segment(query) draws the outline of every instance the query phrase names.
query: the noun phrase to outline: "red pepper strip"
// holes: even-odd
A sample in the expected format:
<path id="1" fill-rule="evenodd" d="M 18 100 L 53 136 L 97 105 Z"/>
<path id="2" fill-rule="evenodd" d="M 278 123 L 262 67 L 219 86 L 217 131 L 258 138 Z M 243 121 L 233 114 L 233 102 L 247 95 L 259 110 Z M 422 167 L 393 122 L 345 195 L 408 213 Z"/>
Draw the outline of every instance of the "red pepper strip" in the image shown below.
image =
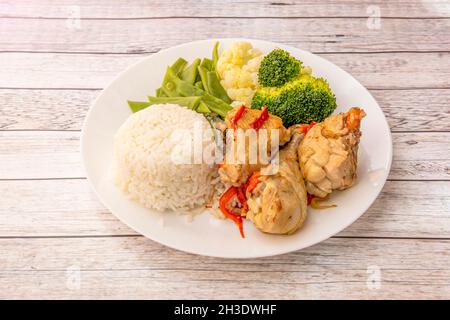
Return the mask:
<path id="1" fill-rule="evenodd" d="M 251 124 L 252 128 L 256 130 L 260 129 L 264 124 L 265 121 L 269 118 L 269 114 L 266 106 L 265 105 L 262 109 L 262 111 L 258 118 Z"/>
<path id="2" fill-rule="evenodd" d="M 245 184 L 237 188 L 237 197 L 242 206 L 242 213 L 247 213 L 248 209 L 247 200 L 245 193 L 246 185 L 245 187 Z"/>
<path id="3" fill-rule="evenodd" d="M 260 176 L 261 176 L 260 172 L 254 172 L 250 177 L 247 182 L 247 186 L 246 191 L 250 192 L 249 193 L 253 192 L 253 191 L 256 187 L 260 181 L 259 180 Z"/>
<path id="4" fill-rule="evenodd" d="M 304 134 L 306 135 L 309 130 L 315 125 L 318 123 L 316 121 L 312 121 L 308 126 L 308 124 L 304 124 L 300 125 L 300 131 Z"/>
<path id="5" fill-rule="evenodd" d="M 299 128 L 302 133 L 306 135 L 306 134 L 309 129 L 309 125 L 305 124 L 301 124 Z"/>
<path id="6" fill-rule="evenodd" d="M 235 223 L 238 227 L 242 238 L 246 238 L 245 237 L 243 229 L 243 222 L 242 217 L 234 214 L 227 208 L 227 205 L 232 198 L 236 195 L 237 195 L 237 188 L 233 186 L 231 186 L 228 190 L 223 193 L 219 201 L 220 208 L 224 215 L 228 218 L 235 222 Z"/>
<path id="7" fill-rule="evenodd" d="M 312 201 L 314 198 L 314 196 L 308 193 L 307 194 L 307 205 L 311 205 Z"/>
<path id="8" fill-rule="evenodd" d="M 242 117 L 245 111 L 245 105 L 241 105 L 235 114 L 235 115 L 232 121 L 232 127 L 235 131 L 237 128 L 237 123 Z"/>

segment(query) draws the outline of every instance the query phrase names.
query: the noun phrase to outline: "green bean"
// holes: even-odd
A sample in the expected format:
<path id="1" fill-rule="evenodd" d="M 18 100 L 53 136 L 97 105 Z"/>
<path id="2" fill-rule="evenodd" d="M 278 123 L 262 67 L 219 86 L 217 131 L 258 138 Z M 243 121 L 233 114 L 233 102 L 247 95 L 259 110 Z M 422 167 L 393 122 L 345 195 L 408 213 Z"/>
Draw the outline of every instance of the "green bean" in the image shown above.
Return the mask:
<path id="1" fill-rule="evenodd" d="M 177 78 L 176 72 L 171 67 L 167 67 L 166 73 L 163 80 L 162 87 L 161 85 L 162 92 L 169 97 L 175 97 L 179 96 L 178 92 L 177 91 L 176 85 L 173 80 L 173 79 Z M 193 94 L 188 95 L 189 96 Z"/>
<path id="2" fill-rule="evenodd" d="M 146 108 L 152 104 L 149 102 L 145 102 L 131 101 L 127 101 L 130 108 L 133 113 L 135 113 L 141 110 Z"/>
<path id="3" fill-rule="evenodd" d="M 216 67 L 219 56 L 218 51 L 219 42 L 216 42 L 213 47 L 212 58 L 196 59 L 188 66 L 186 60 L 182 58 L 178 58 L 171 66 L 167 68 L 161 87 L 157 88 L 155 93 L 156 97 L 149 96 L 147 102 L 127 101 L 132 112 L 137 112 L 152 105 L 168 103 L 177 104 L 191 109 L 201 113 L 208 113 L 213 112 L 223 118 L 232 108 L 229 104 L 231 101 L 223 87 L 221 86 L 219 78 L 216 72 Z"/>
<path id="4" fill-rule="evenodd" d="M 223 119 L 224 119 L 229 111 L 233 109 L 230 105 L 221 100 L 210 95 L 206 93 L 202 96 L 202 100 L 207 106 L 210 110 L 218 115 Z"/>
<path id="5" fill-rule="evenodd" d="M 201 63 L 200 66 L 204 67 L 205 68 L 209 71 L 211 71 L 213 61 L 212 60 L 208 58 L 204 58 Z"/>
<path id="6" fill-rule="evenodd" d="M 150 104 L 149 105 L 169 103 L 173 104 L 177 104 L 188 108 L 200 113 L 209 113 L 211 112 L 208 107 L 206 103 L 202 101 L 203 97 L 199 96 L 181 97 L 153 97 L 149 96 L 148 99 Z"/>
<path id="7" fill-rule="evenodd" d="M 207 105 L 202 101 L 200 101 L 196 109 L 195 110 L 196 112 L 203 113 L 209 113 L 211 112 Z"/>
<path id="8" fill-rule="evenodd" d="M 202 85 L 204 89 L 207 93 L 211 93 L 210 92 L 208 84 L 207 75 L 208 71 L 205 67 L 201 66 L 199 66 L 198 69 L 199 74 L 201 79 Z"/>
<path id="9" fill-rule="evenodd" d="M 182 80 L 176 76 L 175 72 L 169 67 L 167 70 L 162 87 L 166 90 L 168 87 L 172 96 L 181 96 L 185 97 L 190 96 L 201 96 L 204 91 L 187 82 Z"/>
<path id="10" fill-rule="evenodd" d="M 172 69 L 169 67 L 167 70 L 165 78 L 164 77 L 163 87 L 166 93 L 166 87 L 170 88 L 169 92 L 175 96 L 182 96 L 186 97 L 191 96 L 201 96 L 203 101 L 208 107 L 211 111 L 215 113 L 224 118 L 226 115 L 232 108 L 230 105 L 220 99 L 213 96 L 191 84 L 178 78 Z"/>
<path id="11" fill-rule="evenodd" d="M 232 100 L 230 99 L 225 90 L 220 83 L 220 81 L 216 71 L 216 67 L 219 56 L 218 51 L 219 42 L 217 41 L 214 45 L 212 53 L 212 59 L 205 58 L 199 68 L 199 72 L 204 89 L 210 94 L 226 102 L 227 103 L 231 103 Z"/>
<path id="12" fill-rule="evenodd" d="M 212 64 L 211 71 L 216 71 L 217 62 L 219 57 L 218 51 L 219 41 L 217 41 L 214 46 L 213 48 L 212 57 Z"/>
<path id="13" fill-rule="evenodd" d="M 176 104 L 195 110 L 198 106 L 201 101 L 201 97 L 199 96 L 183 97 L 156 97 L 148 96 L 148 101 L 149 101 L 151 105 L 156 104 L 162 104 L 167 103 L 172 104 Z"/>
<path id="14" fill-rule="evenodd" d="M 231 99 L 228 96 L 225 90 L 221 85 L 218 77 L 215 71 L 209 71 L 205 68 L 199 65 L 198 69 L 201 79 L 202 85 L 205 91 L 213 96 L 222 100 L 227 103 L 231 103 Z"/>
<path id="15" fill-rule="evenodd" d="M 156 90 L 156 97 L 164 97 L 166 96 L 161 87 L 157 89 Z"/>
<path id="16" fill-rule="evenodd" d="M 172 89 L 170 82 L 165 82 L 167 74 L 166 70 L 166 74 L 163 80 L 163 83 L 161 87 L 156 90 L 156 95 L 157 97 L 161 97 L 165 96 L 170 97 L 176 96 L 176 94 Z M 177 76 L 181 74 L 183 70 L 187 63 L 187 61 L 186 60 L 182 58 L 178 58 L 167 70 L 170 68 Z M 166 84 L 167 87 L 163 86 Z"/>
<path id="17" fill-rule="evenodd" d="M 208 93 L 226 102 L 227 103 L 231 103 L 232 100 L 228 96 L 226 91 L 222 86 L 216 72 L 214 71 L 210 71 L 206 73 L 207 79 L 207 83 Z"/>
<path id="18" fill-rule="evenodd" d="M 171 67 L 177 75 L 180 75 L 184 68 L 187 64 L 188 63 L 185 59 L 181 58 L 178 58 Z"/>
<path id="19" fill-rule="evenodd" d="M 199 73 L 197 71 L 197 75 L 196 78 L 195 83 L 200 82 L 201 82 L 201 78 Z"/>
<path id="20" fill-rule="evenodd" d="M 204 90 L 203 84 L 201 80 L 200 80 L 196 82 L 195 82 L 194 86 L 202 90 Z"/>
<path id="21" fill-rule="evenodd" d="M 191 84 L 194 84 L 197 76 L 198 71 L 197 69 L 199 65 L 201 60 L 198 58 L 192 62 L 192 64 L 185 68 L 181 73 L 180 78 L 185 81 L 186 81 Z"/>

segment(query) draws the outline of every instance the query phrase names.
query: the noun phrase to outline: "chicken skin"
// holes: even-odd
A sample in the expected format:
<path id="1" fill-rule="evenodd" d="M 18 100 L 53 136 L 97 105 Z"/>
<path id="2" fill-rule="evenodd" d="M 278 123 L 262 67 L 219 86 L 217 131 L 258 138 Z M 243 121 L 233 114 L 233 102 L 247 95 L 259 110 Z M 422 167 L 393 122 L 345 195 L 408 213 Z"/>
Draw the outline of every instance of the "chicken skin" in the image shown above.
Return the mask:
<path id="1" fill-rule="evenodd" d="M 227 149 L 227 157 L 222 165 L 220 165 L 219 172 L 222 181 L 237 186 L 245 183 L 252 173 L 259 170 L 263 165 L 267 165 L 268 161 L 262 164 L 260 156 L 255 157 L 257 161 L 251 161 L 250 154 L 254 152 L 253 154 L 259 155 L 260 150 L 257 143 L 253 143 L 249 142 L 249 136 L 245 135 L 245 150 L 238 149 L 238 143 L 232 143 L 229 146 L 235 150 L 230 155 Z M 257 119 L 261 117 L 262 111 L 243 107 L 236 107 L 227 114 L 225 121 L 227 129 L 237 130 L 242 129 L 241 133 L 245 134 L 247 130 L 254 129 L 254 124 Z M 265 158 L 269 160 L 271 156 L 271 136 L 276 129 L 278 132 L 278 140 L 280 145 L 284 144 L 290 139 L 289 134 L 287 129 L 283 126 L 282 121 L 279 117 L 267 114 L 267 119 L 263 121 L 260 127 L 255 132 L 257 140 L 262 132 L 267 133 L 267 148 L 263 151 L 267 154 Z M 233 140 L 236 142 L 237 137 L 235 133 Z"/>
<path id="2" fill-rule="evenodd" d="M 247 195 L 248 211 L 246 217 L 252 221 L 257 228 L 263 232 L 273 234 L 291 234 L 298 230 L 303 224 L 307 215 L 307 195 L 302 175 L 298 165 L 298 157 L 297 150 L 303 135 L 296 132 L 294 132 L 291 140 L 286 147 L 281 150 L 279 156 L 279 168 L 277 173 L 273 175 L 260 175 L 258 185 L 252 190 L 247 189 Z"/>
<path id="3" fill-rule="evenodd" d="M 360 121 L 365 115 L 364 110 L 357 108 L 352 108 L 346 113 L 342 113 L 328 117 L 322 122 L 313 126 L 308 132 L 298 148 L 300 168 L 306 183 L 306 188 L 309 194 L 322 198 L 325 197 L 334 190 L 343 190 L 352 186 L 356 178 L 357 160 L 358 147 L 361 135 L 360 126 Z"/>

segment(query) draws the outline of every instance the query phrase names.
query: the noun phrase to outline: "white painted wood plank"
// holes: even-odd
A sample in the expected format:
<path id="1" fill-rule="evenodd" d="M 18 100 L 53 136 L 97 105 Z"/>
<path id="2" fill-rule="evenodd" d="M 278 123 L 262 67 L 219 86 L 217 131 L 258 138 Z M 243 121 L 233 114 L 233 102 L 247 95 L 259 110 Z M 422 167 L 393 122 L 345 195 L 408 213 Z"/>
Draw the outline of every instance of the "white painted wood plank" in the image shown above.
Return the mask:
<path id="1" fill-rule="evenodd" d="M 58 178 L 65 177 L 84 177 L 85 173 L 81 162 L 79 132 L 56 132 L 43 131 L 35 132 L 21 131 L 17 132 L 13 131 L 2 131 L 0 135 L 0 179 Z"/>
<path id="2" fill-rule="evenodd" d="M 0 110 L 0 129 L 5 130 L 81 130 L 83 121 L 91 104 L 101 91 L 99 90 L 38 90 L 16 89 L 0 89 L 0 100 L 2 103 Z"/>
<path id="3" fill-rule="evenodd" d="M 0 240 L 0 298 L 105 298 L 190 299 L 220 298 L 245 299 L 374 298 L 450 298 L 450 242 L 437 240 L 332 239 L 304 250 L 285 255 L 261 259 L 241 260 L 227 260 L 194 256 L 169 249 L 141 237 L 123 238 L 108 238 L 4 239 Z M 370 289 L 367 284 L 379 270 L 380 289 Z M 80 282 L 73 281 L 79 275 Z"/>
<path id="4" fill-rule="evenodd" d="M 0 89 L 0 101 L 2 101 L 2 108 L 0 108 L 0 130 L 80 130 L 85 116 L 90 105 L 100 92 L 99 90 L 39 90 L 17 89 Z M 450 99 L 450 89 L 414 89 L 412 90 L 372 90 L 371 92 L 378 102 L 385 113 L 392 131 L 450 131 L 450 110 L 448 106 Z"/>
<path id="5" fill-rule="evenodd" d="M 28 237 L 111 236 L 137 234 L 116 219 L 99 201 L 91 190 L 86 180 L 82 179 L 72 180 L 36 180 L 14 181 L 0 181 L 0 194 L 2 194 L 2 202 L 0 206 L 0 237 Z M 380 196 L 366 213 L 351 226 L 339 234 L 339 236 L 364 237 L 443 238 L 450 238 L 450 181 L 388 181 Z"/>
<path id="6" fill-rule="evenodd" d="M 0 87 L 9 88 L 104 88 L 121 71 L 145 57 L 145 55 L 112 55 L 58 54 L 32 53 L 34 54 L 20 53 L 0 53 L 0 68 L 2 72 L 0 79 Z"/>
<path id="7" fill-rule="evenodd" d="M 2 51 L 64 52 L 117 53 L 148 53 L 190 41 L 212 38 L 238 37 L 264 39 L 291 45 L 313 52 L 357 52 L 410 51 L 450 51 L 450 19 L 385 19 L 379 28 L 368 28 L 366 18 L 298 19 L 259 18 L 255 19 L 186 18 L 139 20 L 83 20 L 78 28 L 74 28 L 66 19 L 37 19 L 3 18 L 0 22 L 0 29 L 3 36 L 0 36 L 0 47 Z"/>
<path id="8" fill-rule="evenodd" d="M 448 180 L 450 177 L 450 147 L 449 143 L 450 139 L 450 133 L 406 133 L 393 135 L 393 147 L 394 153 L 392 166 L 390 176 L 391 179 L 411 179 L 416 180 L 432 179 L 443 179 Z"/>
<path id="9" fill-rule="evenodd" d="M 335 1 L 331 0 L 319 1 L 311 1 L 294 0 L 286 1 L 254 0 L 174 0 L 170 1 L 158 0 L 147 1 L 143 0 L 96 0 L 85 0 L 81 1 L 65 0 L 48 0 L 42 1 L 24 0 L 18 1 L 6 0 L 0 8 L 0 17 L 30 17 L 65 18 L 73 16 L 78 6 L 81 18 L 134 18 L 190 16 L 215 17 L 320 17 L 365 17 L 372 13 L 374 9 L 369 6 L 378 5 L 382 17 L 450 17 L 448 3 L 444 0 L 416 0 L 376 2 L 369 0 L 355 0 Z"/>
<path id="10" fill-rule="evenodd" d="M 81 157 L 79 151 L 79 132 L 63 131 L 0 131 L 0 179 L 65 178 L 82 177 L 86 176 L 81 164 Z M 450 132 L 439 133 L 431 132 L 429 133 L 393 133 L 394 151 L 394 157 L 390 175 L 390 179 L 402 179 L 425 180 L 433 179 L 450 180 L 450 163 L 448 142 L 450 138 Z"/>
<path id="11" fill-rule="evenodd" d="M 86 179 L 71 179 L 69 180 L 38 180 L 0 181 L 0 191 L 2 198 L 0 209 L 0 237 L 69 236 L 84 236 L 115 235 L 136 234 L 113 216 L 100 202 L 90 187 Z"/>
<path id="12" fill-rule="evenodd" d="M 450 90 L 446 89 L 434 90 L 417 90 L 376 90 L 370 91 L 378 102 L 386 116 L 392 131 L 450 131 Z"/>
<path id="13" fill-rule="evenodd" d="M 0 80 L 0 88 L 103 88 L 125 68 L 142 59 L 146 55 L 104 54 L 106 55 L 90 54 L 18 53 L 0 53 L 0 69 L 2 73 Z M 438 88 L 450 88 L 450 82 L 450 53 L 379 53 L 375 54 L 322 54 L 322 56 L 346 70 L 354 76 L 370 89 L 421 88 L 425 87 Z"/>
<path id="14" fill-rule="evenodd" d="M 363 216 L 348 228 L 339 234 L 339 236 L 370 237 L 382 237 L 429 238 L 450 238 L 450 181 L 388 181 L 379 197 Z"/>

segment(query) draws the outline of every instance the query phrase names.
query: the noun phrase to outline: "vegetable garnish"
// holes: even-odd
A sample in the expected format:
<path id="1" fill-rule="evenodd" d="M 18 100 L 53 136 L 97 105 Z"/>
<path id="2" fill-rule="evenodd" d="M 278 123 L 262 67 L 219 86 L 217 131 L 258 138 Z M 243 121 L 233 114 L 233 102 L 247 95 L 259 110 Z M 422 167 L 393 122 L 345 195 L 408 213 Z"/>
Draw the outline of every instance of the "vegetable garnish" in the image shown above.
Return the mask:
<path id="1" fill-rule="evenodd" d="M 328 200 L 328 197 L 322 198 L 317 197 L 308 193 L 307 194 L 307 205 L 309 205 L 314 209 L 325 209 L 330 208 L 337 207 L 337 205 L 321 205 L 320 203 Z"/>
<path id="2" fill-rule="evenodd" d="M 235 223 L 238 227 L 242 238 L 246 238 L 245 237 L 243 229 L 243 220 L 241 216 L 236 215 L 228 209 L 227 205 L 231 201 L 234 196 L 237 196 L 238 192 L 238 188 L 231 186 L 230 188 L 223 193 L 219 201 L 219 205 L 222 212 L 225 216 L 235 222 Z"/>
<path id="3" fill-rule="evenodd" d="M 259 70 L 259 82 L 262 86 L 271 87 L 279 87 L 298 75 L 301 72 L 302 62 L 291 56 L 287 51 L 280 49 L 275 49 L 265 56 L 261 62 Z"/>
<path id="4" fill-rule="evenodd" d="M 247 200 L 246 191 L 251 192 L 253 191 L 259 182 L 260 172 L 254 172 L 247 181 L 247 182 L 238 187 L 232 186 L 223 193 L 219 201 L 219 205 L 221 210 L 226 217 L 234 221 L 238 227 L 242 238 L 245 238 L 243 227 L 243 220 L 242 215 L 245 215 L 248 211 L 248 207 Z M 232 200 L 235 195 L 241 206 L 241 215 L 236 215 L 227 207 L 228 203 Z"/>
<path id="5" fill-rule="evenodd" d="M 337 207 L 338 206 L 334 204 L 332 205 L 321 205 L 320 203 L 328 200 L 328 198 L 323 198 L 313 197 L 313 198 L 311 202 L 311 207 L 314 209 L 325 209 Z"/>
<path id="6" fill-rule="evenodd" d="M 257 130 L 261 128 L 264 124 L 265 121 L 269 118 L 269 114 L 266 106 L 264 106 L 260 115 L 251 125 L 253 129 Z"/>
<path id="7" fill-rule="evenodd" d="M 241 215 L 244 214 L 246 214 L 248 210 L 247 199 L 245 192 L 246 188 L 246 186 L 245 184 L 237 188 L 237 197 L 242 206 Z"/>
<path id="8" fill-rule="evenodd" d="M 261 176 L 260 172 L 254 172 L 249 178 L 246 184 L 246 191 L 250 193 L 256 188 L 260 181 L 259 180 L 260 176 Z"/>
<path id="9" fill-rule="evenodd" d="M 252 109 L 260 109 L 264 106 L 267 106 L 269 113 L 280 117 L 283 121 L 285 127 L 301 123 L 308 123 L 313 120 L 320 122 L 330 115 L 336 109 L 336 99 L 327 81 L 322 78 L 316 78 L 309 74 L 301 74 L 280 87 L 268 87 L 260 86 L 254 95 L 251 104 Z"/>
<path id="10" fill-rule="evenodd" d="M 172 66 L 168 67 L 161 86 L 156 91 L 156 97 L 148 97 L 148 102 L 143 102 L 129 101 L 128 104 L 133 112 L 139 111 L 151 105 L 157 104 L 170 103 L 178 104 L 203 114 L 214 113 L 224 119 L 229 111 L 233 108 L 229 105 L 232 101 L 220 83 L 220 79 L 216 71 L 216 66 L 218 59 L 218 41 L 213 48 L 212 59 L 205 58 L 201 61 L 198 57 L 189 65 L 185 59 L 179 58 Z"/>
<path id="11" fill-rule="evenodd" d="M 133 113 L 134 113 L 146 108 L 152 104 L 149 102 L 130 101 L 127 101 L 128 104 Z"/>
<path id="12" fill-rule="evenodd" d="M 236 196 L 242 207 L 241 212 L 241 216 L 245 216 L 245 215 L 248 211 L 247 197 L 246 194 L 247 191 L 251 193 L 256 187 L 260 181 L 259 182 L 260 172 L 255 172 L 248 178 L 247 182 L 244 183 L 238 187 L 233 187 L 236 188 Z"/>
<path id="13" fill-rule="evenodd" d="M 237 123 L 242 117 L 245 111 L 245 106 L 243 105 L 241 105 L 237 111 L 233 119 L 232 123 L 232 127 L 235 131 L 237 128 Z"/>
<path id="14" fill-rule="evenodd" d="M 346 124 L 348 128 L 348 129 L 352 130 L 352 131 L 357 129 L 360 123 L 360 121 L 365 114 L 361 109 L 357 108 L 351 108 L 348 112 L 346 118 Z"/>
<path id="15" fill-rule="evenodd" d="M 304 124 L 300 125 L 300 128 L 299 128 L 302 133 L 306 135 L 309 130 L 315 125 L 318 123 L 315 121 L 310 121 L 312 122 L 308 125 L 309 124 Z"/>

